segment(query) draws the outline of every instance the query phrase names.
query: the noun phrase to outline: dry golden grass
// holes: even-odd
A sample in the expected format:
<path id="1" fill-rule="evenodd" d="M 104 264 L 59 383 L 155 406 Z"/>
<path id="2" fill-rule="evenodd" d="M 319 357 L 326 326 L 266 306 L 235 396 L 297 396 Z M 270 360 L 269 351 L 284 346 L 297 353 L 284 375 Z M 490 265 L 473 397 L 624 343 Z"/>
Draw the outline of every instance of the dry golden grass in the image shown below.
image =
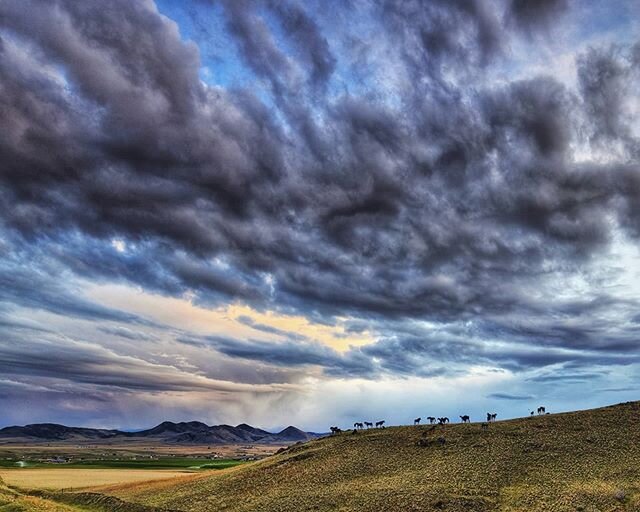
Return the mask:
<path id="1" fill-rule="evenodd" d="M 49 500 L 38 497 L 26 495 L 12 489 L 7 488 L 0 478 L 0 512 L 78 512 L 77 508 L 72 507 Z"/>
<path id="2" fill-rule="evenodd" d="M 432 430 L 430 426 L 390 428 L 353 434 L 348 433 L 307 443 L 256 463 L 194 478 L 114 487 L 105 492 L 127 501 L 185 511 L 247 512 L 252 511 L 354 511 L 363 512 L 429 510 L 469 511 L 565 511 L 604 512 L 640 510 L 640 402 L 635 402 L 595 410 L 499 422 L 483 432 L 479 424 L 440 426 Z M 441 437 L 446 440 L 443 446 L 437 440 Z"/>
<path id="3" fill-rule="evenodd" d="M 0 470 L 0 476 L 6 484 L 15 487 L 27 489 L 47 489 L 51 490 L 68 489 L 89 489 L 117 484 L 125 484 L 137 482 L 180 478 L 192 474 L 185 471 L 159 470 L 105 469 L 74 469 L 55 467 L 53 468 L 23 469 L 16 469 Z"/>

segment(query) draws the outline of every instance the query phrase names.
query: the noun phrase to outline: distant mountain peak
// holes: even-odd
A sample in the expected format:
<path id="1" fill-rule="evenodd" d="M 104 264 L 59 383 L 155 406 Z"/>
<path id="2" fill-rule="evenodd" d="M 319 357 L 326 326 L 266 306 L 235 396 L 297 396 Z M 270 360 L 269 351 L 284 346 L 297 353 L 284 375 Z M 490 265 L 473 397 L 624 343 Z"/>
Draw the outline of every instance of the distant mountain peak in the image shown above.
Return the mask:
<path id="1" fill-rule="evenodd" d="M 50 423 L 32 424 L 24 426 L 14 426 L 0 429 L 0 440 L 25 439 L 42 442 L 51 441 L 96 441 L 102 439 L 125 442 L 133 440 L 148 439 L 161 444 L 243 444 L 247 443 L 264 444 L 284 444 L 307 440 L 318 437 L 318 434 L 304 432 L 292 425 L 275 434 L 252 426 L 244 422 L 234 427 L 226 424 L 211 426 L 199 421 L 179 422 L 165 421 L 152 428 L 140 431 L 128 432 L 112 430 L 72 427 Z"/>
<path id="2" fill-rule="evenodd" d="M 236 429 L 256 434 L 257 435 L 272 435 L 270 432 L 257 428 L 245 423 L 241 423 L 235 427 Z"/>
<path id="3" fill-rule="evenodd" d="M 293 441 L 303 441 L 311 439 L 316 436 L 313 434 L 305 432 L 301 430 L 296 427 L 290 425 L 278 433 L 276 436 L 286 442 Z"/>
<path id="4" fill-rule="evenodd" d="M 290 432 L 301 432 L 305 433 L 302 430 L 294 426 L 290 425 L 289 425 L 280 432 L 280 434 Z"/>

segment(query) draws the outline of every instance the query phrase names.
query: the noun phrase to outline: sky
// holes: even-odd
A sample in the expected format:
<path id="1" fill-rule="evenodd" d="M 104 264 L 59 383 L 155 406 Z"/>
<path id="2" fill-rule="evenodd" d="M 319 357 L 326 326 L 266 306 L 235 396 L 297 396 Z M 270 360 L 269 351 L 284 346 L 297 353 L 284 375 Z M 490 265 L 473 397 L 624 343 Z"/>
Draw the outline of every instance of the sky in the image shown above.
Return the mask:
<path id="1" fill-rule="evenodd" d="M 0 426 L 41 422 L 128 429 L 148 427 L 165 420 L 254 425 L 271 430 L 292 424 L 310 431 L 384 418 L 388 424 L 411 423 L 415 417 L 469 415 L 478 421 L 490 410 L 502 418 L 523 416 L 543 404 L 550 412 L 588 408 L 640 397 L 640 8 L 636 0 L 95 0 L 0 1 Z"/>

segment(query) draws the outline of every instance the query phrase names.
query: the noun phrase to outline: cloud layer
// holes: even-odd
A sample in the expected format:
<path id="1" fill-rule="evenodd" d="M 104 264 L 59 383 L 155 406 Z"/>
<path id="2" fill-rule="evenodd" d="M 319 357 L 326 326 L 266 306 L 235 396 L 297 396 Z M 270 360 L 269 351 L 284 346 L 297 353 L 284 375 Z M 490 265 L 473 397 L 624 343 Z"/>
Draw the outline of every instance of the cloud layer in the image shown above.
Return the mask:
<path id="1" fill-rule="evenodd" d="M 600 379 L 614 367 L 625 373 L 638 364 L 638 276 L 632 273 L 640 235 L 640 46 L 633 26 L 597 26 L 616 14 L 604 4 L 556 0 L 335 2 L 332 9 L 293 1 L 225 1 L 197 5 L 211 17 L 192 40 L 183 32 L 196 23 L 186 8 L 177 23 L 162 14 L 153 1 L 29 1 L 0 4 L 0 310 L 4 319 L 0 367 L 5 375 L 56 378 L 55 370 L 38 361 L 37 352 L 67 368 L 66 379 L 85 385 L 171 392 L 240 386 L 301 383 L 306 379 L 362 379 L 462 376 L 479 367 L 522 374 L 529 391 L 491 394 L 504 401 L 523 401 L 551 380 Z M 256 310 L 303 316 L 317 323 L 368 333 L 371 343 L 341 351 L 311 336 L 238 317 L 256 336 L 215 335 L 162 325 L 161 320 L 99 303 L 81 292 L 86 283 L 118 283 L 211 308 L 240 303 Z M 46 327 L 38 322 L 24 326 L 24 310 L 35 310 L 85 323 L 73 329 L 61 323 L 52 330 L 67 337 L 42 347 L 31 329 Z M 155 345 L 168 346 L 196 368 L 192 378 L 150 359 Z M 229 53 L 214 61 L 198 48 L 214 38 L 225 40 Z M 232 67 L 242 67 L 243 82 L 230 84 L 226 78 Z M 540 69 L 571 62 L 565 75 Z M 213 360 L 206 370 L 198 366 L 198 352 Z M 593 32 L 584 31 L 583 19 L 595 21 Z M 259 363 L 259 379 L 248 368 Z M 618 7 L 633 12 L 633 1 Z"/>

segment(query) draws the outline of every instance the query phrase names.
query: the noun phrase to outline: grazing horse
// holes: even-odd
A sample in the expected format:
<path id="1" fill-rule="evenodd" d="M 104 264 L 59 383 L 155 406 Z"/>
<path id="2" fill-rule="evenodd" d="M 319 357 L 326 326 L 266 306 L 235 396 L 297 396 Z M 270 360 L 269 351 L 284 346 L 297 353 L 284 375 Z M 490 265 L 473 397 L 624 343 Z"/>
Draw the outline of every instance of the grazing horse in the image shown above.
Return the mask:
<path id="1" fill-rule="evenodd" d="M 375 424 L 375 426 L 376 428 L 380 427 L 384 427 L 385 421 L 383 420 L 379 421 L 378 420 Z"/>
<path id="2" fill-rule="evenodd" d="M 487 422 L 491 422 L 496 420 L 497 414 L 498 413 L 487 413 Z"/>
<path id="3" fill-rule="evenodd" d="M 419 425 L 421 421 L 421 417 L 417 417 L 419 418 L 414 419 L 414 425 Z"/>
<path id="4" fill-rule="evenodd" d="M 544 414 L 546 412 L 546 408 L 543 406 L 539 406 L 537 410 L 538 414 Z"/>
<path id="5" fill-rule="evenodd" d="M 450 422 L 448 417 L 441 417 L 439 418 L 438 419 L 438 424 L 443 425 Z"/>
<path id="6" fill-rule="evenodd" d="M 436 418 L 430 416 L 426 418 L 429 420 L 430 424 L 434 424 L 436 422 Z"/>
<path id="7" fill-rule="evenodd" d="M 364 424 L 367 428 L 373 427 L 373 423 L 371 422 L 369 422 L 365 421 Z"/>
<path id="8" fill-rule="evenodd" d="M 468 415 L 461 415 L 460 417 L 463 423 L 470 423 L 470 416 Z"/>
<path id="9" fill-rule="evenodd" d="M 358 422 L 354 423 L 354 428 L 358 429 L 362 429 L 364 428 L 364 424 L 361 422 Z"/>
<path id="10" fill-rule="evenodd" d="M 342 432 L 342 431 L 339 427 L 335 426 L 331 426 L 330 429 L 332 434 L 337 434 Z"/>

